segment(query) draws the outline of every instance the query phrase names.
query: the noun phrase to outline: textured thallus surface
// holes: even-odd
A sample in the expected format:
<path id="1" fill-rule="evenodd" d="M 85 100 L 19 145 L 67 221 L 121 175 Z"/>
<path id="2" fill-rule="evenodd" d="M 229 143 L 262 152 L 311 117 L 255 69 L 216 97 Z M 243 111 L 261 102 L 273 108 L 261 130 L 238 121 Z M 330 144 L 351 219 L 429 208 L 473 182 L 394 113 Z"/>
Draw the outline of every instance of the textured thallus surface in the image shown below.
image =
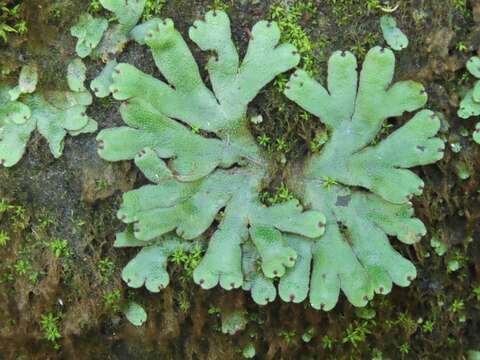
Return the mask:
<path id="1" fill-rule="evenodd" d="M 408 286 L 417 274 L 414 265 L 398 253 L 390 244 L 388 236 L 394 236 L 408 245 L 418 241 L 427 231 L 420 220 L 414 218 L 410 198 L 422 193 L 423 182 L 417 175 L 408 169 L 413 166 L 431 164 L 443 157 L 444 141 L 434 137 L 440 126 L 439 120 L 433 112 L 426 110 L 420 111 L 410 120 L 387 137 L 377 143 L 376 137 L 386 119 L 419 109 L 426 103 L 427 96 L 422 85 L 412 81 L 403 81 L 392 84 L 395 62 L 393 51 L 377 47 L 368 52 L 358 80 L 356 59 L 350 52 L 336 52 L 331 56 L 328 66 L 328 87 L 325 88 L 301 70 L 293 74 L 287 86 L 286 96 L 317 117 L 326 125 L 329 131 L 329 139 L 320 152 L 311 156 L 305 164 L 303 176 L 292 180 L 305 204 L 324 213 L 327 219 L 326 233 L 314 244 L 312 252 L 313 266 L 310 288 L 310 301 L 313 307 L 326 310 L 332 309 L 337 302 L 341 289 L 352 304 L 363 307 L 376 293 L 386 294 L 391 291 L 392 283 L 402 286 Z"/>
<path id="2" fill-rule="evenodd" d="M 71 91 L 51 91 L 40 94 L 35 92 L 36 83 L 38 78 L 36 67 L 26 66 L 22 69 L 19 80 L 19 85 L 11 90 L 6 86 L 0 85 L 0 164 L 9 167 L 15 165 L 22 157 L 32 133 L 36 128 L 47 141 L 52 155 L 56 158 L 60 157 L 63 151 L 65 135 L 76 136 L 85 133 L 95 132 L 97 128 L 97 123 L 86 115 L 86 110 L 93 100 L 90 94 L 84 87 L 85 73 L 86 69 L 81 59 L 74 59 L 68 67 L 67 81 Z"/>
<path id="3" fill-rule="evenodd" d="M 476 116 L 480 115 L 480 80 L 477 80 L 474 85 L 465 95 L 460 104 L 459 109 L 457 113 L 460 118 L 466 119 L 472 116 Z M 476 79 L 480 79 L 480 57 L 474 56 L 468 60 L 466 65 L 467 69 Z M 473 138 L 475 142 L 480 143 L 480 122 L 476 124 L 476 129 L 473 134 Z"/>
<path id="4" fill-rule="evenodd" d="M 161 81 L 128 64 L 120 63 L 113 68 L 110 89 L 114 98 L 123 102 L 119 110 L 126 126 L 103 130 L 98 135 L 100 157 L 110 161 L 133 159 L 140 170 L 153 183 L 124 194 L 123 203 L 117 216 L 132 229 L 119 235 L 117 246 L 145 246 L 124 270 L 123 277 L 133 288 L 144 285 L 153 292 L 168 284 L 168 276 L 165 271 L 166 260 L 174 249 L 169 244 L 186 245 L 203 234 L 215 223 L 205 254 L 193 275 L 194 281 L 207 290 L 219 284 L 226 289 L 242 287 L 251 291 L 256 302 L 263 304 L 274 300 L 277 292 L 272 279 L 280 276 L 280 295 L 290 299 L 303 294 L 292 281 L 297 271 L 294 265 L 303 263 L 303 248 L 299 245 L 318 237 L 324 232 L 325 217 L 318 211 L 304 211 L 296 200 L 265 208 L 258 200 L 262 180 L 268 174 L 268 162 L 259 149 L 248 130 L 246 116 L 247 105 L 265 85 L 277 75 L 294 67 L 300 60 L 295 48 L 288 44 L 278 45 L 280 34 L 276 24 L 262 21 L 254 26 L 245 57 L 241 63 L 231 37 L 229 18 L 224 12 L 207 12 L 204 21 L 196 21 L 189 31 L 189 36 L 202 50 L 215 52 L 207 65 L 212 91 L 204 84 L 193 56 L 171 20 L 153 19 L 134 28 L 131 35 L 137 42 L 149 46 L 156 64 L 166 81 Z M 98 89 L 102 94 L 110 80 L 107 73 Z M 301 236 L 298 244 L 286 233 Z"/>

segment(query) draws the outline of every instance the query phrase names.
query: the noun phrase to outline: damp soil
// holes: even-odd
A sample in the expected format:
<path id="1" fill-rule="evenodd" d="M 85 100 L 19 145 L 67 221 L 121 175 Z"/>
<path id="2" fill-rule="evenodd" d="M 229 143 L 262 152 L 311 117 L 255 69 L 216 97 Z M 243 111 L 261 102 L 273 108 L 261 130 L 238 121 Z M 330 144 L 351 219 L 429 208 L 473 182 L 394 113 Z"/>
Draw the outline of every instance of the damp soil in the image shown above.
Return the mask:
<path id="1" fill-rule="evenodd" d="M 410 46 L 397 55 L 396 78 L 420 80 L 428 90 L 430 108 L 443 114 L 441 136 L 448 142 L 445 158 L 436 164 L 414 170 L 425 180 L 425 192 L 413 200 L 416 214 L 427 225 L 428 235 L 414 247 L 399 246 L 398 250 L 417 265 L 418 277 L 409 288 L 395 287 L 389 296 L 375 298 L 368 308 L 375 311 L 375 317 L 360 313 L 342 297 L 335 309 L 327 313 L 314 310 L 305 304 L 288 304 L 277 301 L 265 307 L 258 306 L 242 291 L 202 290 L 187 279 L 180 266 L 170 265 L 171 285 L 158 294 L 128 289 L 120 280 L 120 272 L 132 254 L 129 250 L 112 249 L 115 233 L 123 228 L 115 216 L 123 192 L 143 184 L 145 180 L 130 162 L 106 163 L 97 156 L 95 134 L 66 138 L 64 154 L 60 159 L 53 159 L 45 141 L 35 132 L 23 159 L 13 168 L 0 170 L 0 198 L 7 209 L 0 213 L 0 230 L 8 235 L 9 241 L 0 250 L 0 359 L 241 359 L 243 347 L 252 342 L 260 359 L 464 359 L 469 348 L 480 350 L 480 235 L 479 231 L 480 147 L 470 139 L 476 121 L 457 118 L 456 109 L 463 93 L 472 83 L 465 70 L 465 61 L 480 50 L 480 1 L 457 1 L 399 0 L 394 16 L 410 40 Z M 74 40 L 67 31 L 79 14 L 88 8 L 88 0 L 32 0 L 22 2 L 22 11 L 29 28 L 25 35 L 11 35 L 8 44 L 0 44 L 0 60 L 6 81 L 14 79 L 21 65 L 34 60 L 40 66 L 40 89 L 65 88 L 66 65 L 74 55 Z M 313 0 L 316 10 L 303 15 L 298 21 L 315 45 L 313 51 L 318 61 L 318 79 L 324 79 L 328 55 L 337 49 L 354 50 L 360 58 L 371 43 L 384 45 L 378 23 L 382 10 L 368 10 L 368 1 L 342 0 Z M 267 134 L 272 140 L 283 139 L 289 146 L 281 151 L 272 150 L 279 168 L 265 189 L 272 192 L 281 183 L 284 165 L 304 157 L 320 125 L 314 118 L 308 119 L 271 84 L 250 104 L 249 115 L 263 115 L 263 123 L 251 126 L 256 136 Z M 235 40 L 241 53 L 245 52 L 250 27 L 260 19 L 269 17 L 272 4 L 287 5 L 294 2 L 241 0 L 221 2 L 228 5 Z M 173 18 L 179 31 L 185 35 L 189 25 L 215 5 L 209 1 L 168 0 L 162 10 L 162 16 Z M 117 102 L 96 98 L 88 113 L 104 128 L 121 124 Z M 130 43 L 119 58 L 159 77 L 147 49 Z M 126 321 L 119 308 L 131 299 L 146 307 L 150 319 L 141 327 L 135 327 Z M 243 311 L 247 320 L 245 328 L 232 335 L 221 333 L 221 319 L 233 311 Z M 46 339 L 40 320 L 47 314 L 53 314 L 61 337 L 55 343 Z M 57 257 L 50 247 L 54 240 L 66 240 L 67 249 Z M 102 63 L 88 59 L 89 81 L 101 70 Z M 449 249 L 440 257 L 431 244 L 432 237 Z M 194 57 L 203 65 L 206 55 L 194 49 Z M 390 120 L 393 129 L 404 123 L 406 117 Z M 461 180 L 459 169 L 469 174 L 468 179 Z"/>

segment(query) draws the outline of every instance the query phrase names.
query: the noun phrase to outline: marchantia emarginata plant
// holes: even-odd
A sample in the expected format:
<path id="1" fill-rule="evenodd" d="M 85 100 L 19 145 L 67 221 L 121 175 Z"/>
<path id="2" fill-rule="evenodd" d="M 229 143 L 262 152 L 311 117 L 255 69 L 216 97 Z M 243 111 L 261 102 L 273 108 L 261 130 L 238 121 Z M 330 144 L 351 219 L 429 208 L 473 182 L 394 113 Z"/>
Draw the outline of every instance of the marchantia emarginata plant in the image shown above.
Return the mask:
<path id="1" fill-rule="evenodd" d="M 132 160 L 152 184 L 126 193 L 117 215 L 128 226 L 126 231 L 117 236 L 116 246 L 138 246 L 143 248 L 124 270 L 121 277 L 132 287 L 146 286 L 153 293 L 168 285 L 167 258 L 179 245 L 186 252 L 218 220 L 211 236 L 206 240 L 206 253 L 193 273 L 194 281 L 206 290 L 219 285 L 228 290 L 242 287 L 251 291 L 253 299 L 262 305 L 274 301 L 277 291 L 272 279 L 280 277 L 279 290 L 281 298 L 295 300 L 297 284 L 291 281 L 298 272 L 290 269 L 297 263 L 301 271 L 305 270 L 304 247 L 323 234 L 325 227 L 325 216 L 317 211 L 304 211 L 296 199 L 268 207 L 258 200 L 262 185 L 269 173 L 269 161 L 255 141 L 248 128 L 247 107 L 260 90 L 277 75 L 296 67 L 300 57 L 292 44 L 279 44 L 280 34 L 277 23 L 260 21 L 253 27 L 246 55 L 241 63 L 231 36 L 230 21 L 223 11 L 211 11 L 206 14 L 205 19 L 196 21 L 189 31 L 190 39 L 204 51 L 214 52 L 207 65 L 212 91 L 204 84 L 197 65 L 187 45 L 171 20 L 152 19 L 132 30 L 135 40 L 150 47 L 155 63 L 166 81 L 155 78 L 126 63 L 120 63 L 112 69 L 110 90 L 114 98 L 123 102 L 119 109 L 126 126 L 102 130 L 98 136 L 99 156 L 108 161 Z"/>
<path id="2" fill-rule="evenodd" d="M 206 65 L 213 91 L 205 87 L 190 51 L 170 20 L 152 19 L 131 31 L 135 40 L 150 47 L 157 66 L 168 83 L 156 79 L 127 64 L 120 64 L 110 69 L 113 84 L 108 88 L 117 100 L 124 101 L 119 110 L 127 126 L 102 131 L 98 136 L 100 157 L 110 161 L 134 159 L 137 166 L 154 185 L 148 185 L 125 194 L 118 217 L 130 227 L 118 236 L 116 246 L 143 246 L 143 250 L 125 268 L 121 276 L 132 287 L 146 286 L 153 293 L 168 285 L 167 259 L 177 246 L 188 252 L 194 239 L 201 237 L 217 218 L 220 222 L 208 241 L 206 254 L 193 274 L 195 282 L 207 290 L 219 284 L 227 290 L 240 287 L 251 291 L 255 303 L 265 304 L 275 299 L 278 291 L 271 280 L 279 276 L 278 294 L 285 301 L 302 302 L 308 295 L 313 308 L 329 310 L 336 305 L 341 289 L 353 306 L 364 306 L 376 293 L 389 294 L 393 283 L 406 287 L 416 276 L 416 268 L 390 245 L 388 236 L 394 236 L 408 245 L 418 241 L 426 232 L 423 223 L 414 217 L 410 198 L 423 192 L 423 181 L 407 168 L 433 163 L 443 157 L 444 142 L 434 137 L 441 123 L 432 111 L 424 110 L 385 139 L 375 142 L 385 119 L 420 109 L 426 104 L 427 96 L 422 85 L 412 81 L 403 81 L 392 85 L 395 59 L 391 50 L 376 47 L 368 53 L 358 81 L 356 58 L 349 52 L 336 52 L 329 61 L 328 91 L 302 71 L 296 71 L 288 85 L 285 95 L 323 121 L 331 135 L 320 152 L 310 156 L 301 172 L 290 178 L 292 187 L 312 210 L 304 212 L 296 200 L 266 208 L 257 201 L 262 181 L 268 174 L 268 161 L 252 138 L 247 126 L 246 107 L 261 88 L 277 75 L 294 67 L 300 59 L 291 45 L 278 45 L 279 33 L 276 23 L 260 22 L 254 27 L 246 56 L 241 65 L 231 37 L 228 17 L 222 12 L 208 12 L 204 21 L 197 21 L 190 30 L 190 38 L 202 49 L 216 52 Z"/>
<path id="3" fill-rule="evenodd" d="M 480 116 L 480 80 L 477 80 L 472 88 L 468 90 L 461 102 L 458 112 L 457 111 L 458 116 L 464 119 L 467 119 L 472 116 Z M 480 57 L 474 56 L 469 59 L 466 65 L 468 72 L 477 79 L 480 79 Z M 475 142 L 480 143 L 480 122 L 476 124 L 476 128 L 473 134 L 473 138 Z"/>
<path id="4" fill-rule="evenodd" d="M 35 91 L 38 79 L 37 67 L 33 65 L 26 65 L 21 70 L 18 86 L 11 88 L 6 85 L 0 84 L 0 165 L 10 167 L 16 164 L 22 157 L 32 133 L 36 128 L 47 141 L 52 155 L 56 158 L 60 157 L 63 151 L 65 135 L 77 136 L 81 134 L 95 132 L 98 124 L 86 114 L 86 110 L 92 101 L 92 96 L 83 85 L 86 69 L 81 59 L 75 59 L 68 66 L 67 82 L 70 90 L 59 91 L 45 91 L 41 93 Z"/>
<path id="5" fill-rule="evenodd" d="M 400 51 L 406 48 L 409 42 L 407 37 L 397 26 L 396 20 L 392 16 L 385 15 L 380 18 L 380 24 L 383 36 L 386 42 L 393 50 Z"/>
<path id="6" fill-rule="evenodd" d="M 109 27 L 107 19 L 102 17 L 96 18 L 87 13 L 80 16 L 77 23 L 70 30 L 72 36 L 78 38 L 76 46 L 76 53 L 82 58 L 89 56 L 95 59 L 100 58 L 106 63 L 105 67 L 95 79 L 90 83 L 90 87 L 96 96 L 102 98 L 110 95 L 110 87 L 112 80 L 111 76 L 114 68 L 117 64 L 115 56 L 121 52 L 129 40 L 133 39 L 132 31 L 140 18 L 142 14 L 145 4 L 145 0 L 100 0 L 100 3 L 104 9 L 111 11 L 115 16 L 117 23 Z"/>
<path id="7" fill-rule="evenodd" d="M 105 61 L 109 61 L 111 57 L 115 55 L 121 51 L 130 38 L 130 33 L 140 18 L 144 8 L 146 0 L 98 0 L 103 8 L 113 13 L 117 22 L 112 26 L 108 26 L 109 21 L 105 18 L 101 17 L 94 17 L 87 13 L 80 15 L 78 21 L 70 30 L 71 35 L 77 38 L 76 51 L 79 57 L 84 58 L 90 55 L 95 58 L 100 57 Z"/>
<path id="8" fill-rule="evenodd" d="M 364 306 L 375 294 L 386 294 L 391 291 L 392 283 L 407 287 L 417 275 L 414 265 L 391 246 L 388 236 L 396 237 L 405 244 L 415 244 L 427 231 L 419 219 L 413 217 L 411 198 L 422 193 L 424 182 L 408 168 L 415 166 L 430 164 L 443 158 L 444 142 L 435 136 L 440 126 L 439 118 L 431 111 L 423 110 L 383 140 L 375 140 L 387 118 L 400 116 L 405 112 L 412 112 L 424 106 L 427 100 L 427 95 L 422 85 L 413 81 L 402 81 L 392 84 L 395 64 L 395 58 L 392 50 L 376 47 L 368 52 L 358 79 L 356 58 L 349 52 L 336 52 L 329 58 L 327 88 L 322 86 L 301 69 L 293 74 L 286 88 L 286 96 L 317 117 L 325 124 L 329 132 L 329 139 L 320 152 L 310 155 L 303 165 L 290 179 L 290 185 L 306 205 L 325 214 L 327 221 L 325 234 L 306 249 L 306 255 L 313 258 L 310 283 L 310 303 L 316 309 L 331 310 L 337 302 L 341 290 L 354 306 Z M 310 268 L 309 263 L 304 273 L 306 277 Z"/>

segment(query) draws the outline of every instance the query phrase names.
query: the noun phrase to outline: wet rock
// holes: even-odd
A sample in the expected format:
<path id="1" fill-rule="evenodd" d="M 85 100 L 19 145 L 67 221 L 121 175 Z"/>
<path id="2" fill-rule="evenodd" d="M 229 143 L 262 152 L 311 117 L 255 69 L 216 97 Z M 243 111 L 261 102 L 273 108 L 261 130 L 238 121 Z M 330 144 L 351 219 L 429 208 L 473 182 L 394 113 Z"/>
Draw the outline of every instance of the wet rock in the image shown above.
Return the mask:
<path id="1" fill-rule="evenodd" d="M 455 72 L 463 67 L 465 60 L 457 55 L 449 55 L 452 44 L 452 40 L 455 34 L 450 28 L 442 27 L 434 32 L 426 38 L 426 42 L 427 46 L 426 51 L 428 54 L 428 63 L 418 72 L 419 79 L 430 80 L 437 76 L 443 76 L 445 77 Z"/>
<path id="2" fill-rule="evenodd" d="M 111 196 L 117 191 L 125 192 L 131 190 L 136 177 L 135 175 L 136 171 L 132 169 L 131 162 L 110 163 L 98 161 L 83 169 L 83 173 L 82 192 L 81 196 L 82 200 L 88 204 L 93 204 L 95 201 L 105 199 Z"/>
<path id="3" fill-rule="evenodd" d="M 480 1 L 478 0 L 472 0 L 472 11 L 473 19 L 475 23 L 480 23 Z"/>
<path id="4" fill-rule="evenodd" d="M 426 52 L 433 54 L 442 58 L 446 58 L 448 55 L 452 40 L 455 34 L 450 28 L 443 27 L 436 31 L 431 35 L 427 37 L 426 41 L 427 43 L 427 47 Z"/>

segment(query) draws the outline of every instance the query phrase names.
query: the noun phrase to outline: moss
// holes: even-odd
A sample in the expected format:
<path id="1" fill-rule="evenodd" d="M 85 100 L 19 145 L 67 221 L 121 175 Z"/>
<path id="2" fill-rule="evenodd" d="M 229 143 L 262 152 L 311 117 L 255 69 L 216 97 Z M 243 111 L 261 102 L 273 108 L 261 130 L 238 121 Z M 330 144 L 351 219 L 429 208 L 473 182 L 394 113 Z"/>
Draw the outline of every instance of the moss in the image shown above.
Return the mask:
<path id="1" fill-rule="evenodd" d="M 52 313 L 48 313 L 41 316 L 39 323 L 42 330 L 44 334 L 45 339 L 53 343 L 54 349 L 59 349 L 60 345 L 56 342 L 63 337 L 60 334 L 59 326 L 60 316 Z"/>
<path id="2" fill-rule="evenodd" d="M 88 12 L 92 14 L 99 13 L 103 8 L 99 0 L 90 0 L 90 2 L 88 6 Z"/>
<path id="3" fill-rule="evenodd" d="M 103 303 L 106 308 L 114 314 L 120 312 L 121 306 L 121 295 L 120 290 L 116 289 L 115 290 L 107 291 L 102 295 Z"/>
<path id="4" fill-rule="evenodd" d="M 313 1 L 298 1 L 289 6 L 282 5 L 274 3 L 270 8 L 270 16 L 271 20 L 276 21 L 280 28 L 283 41 L 293 44 L 295 46 L 302 57 L 302 65 L 307 71 L 311 71 L 315 66 L 315 58 L 313 52 L 314 45 L 312 43 L 306 30 L 302 27 L 302 23 L 306 23 L 304 18 L 319 11 Z"/>
<path id="5" fill-rule="evenodd" d="M 166 0 L 147 0 L 145 4 L 144 11 L 142 16 L 143 20 L 148 20 L 155 16 L 163 17 L 161 15 L 162 8 L 165 6 Z"/>
<path id="6" fill-rule="evenodd" d="M 227 1 L 229 0 L 212 0 L 212 4 L 208 7 L 211 9 L 213 9 L 223 11 L 228 11 L 231 5 L 232 1 L 233 0 Z"/>
<path id="7" fill-rule="evenodd" d="M 23 18 L 22 10 L 25 5 L 22 5 L 21 2 L 14 0 L 2 0 L 0 3 L 1 12 L 0 13 L 0 38 L 5 45 L 8 41 L 10 35 L 16 34 L 20 36 L 24 35 L 28 31 L 28 27 L 27 23 Z"/>

